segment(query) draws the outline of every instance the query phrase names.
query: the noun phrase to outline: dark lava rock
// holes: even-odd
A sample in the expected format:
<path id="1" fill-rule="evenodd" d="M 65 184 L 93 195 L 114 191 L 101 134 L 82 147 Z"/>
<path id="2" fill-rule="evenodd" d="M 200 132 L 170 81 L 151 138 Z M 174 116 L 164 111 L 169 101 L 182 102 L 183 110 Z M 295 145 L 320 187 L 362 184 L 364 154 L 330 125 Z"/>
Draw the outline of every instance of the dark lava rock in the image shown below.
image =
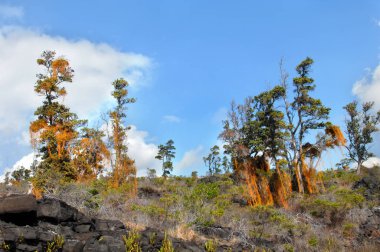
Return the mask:
<path id="1" fill-rule="evenodd" d="M 226 239 L 231 236 L 232 233 L 231 228 L 229 228 L 218 226 L 206 226 L 208 227 L 203 226 L 202 227 L 198 227 L 197 230 L 200 233 L 207 236 L 218 238 Z"/>
<path id="2" fill-rule="evenodd" d="M 0 198 L 0 215 L 3 214 L 18 213 L 33 212 L 37 210 L 37 203 L 35 199 L 32 195 L 11 195 L 9 196 Z"/>
<path id="3" fill-rule="evenodd" d="M 38 202 L 37 213 L 37 218 L 49 221 L 55 223 L 71 221 L 75 221 L 75 218 L 78 214 L 78 210 L 66 204 L 65 202 L 54 199 L 47 198 L 42 200 Z"/>
<path id="4" fill-rule="evenodd" d="M 147 186 L 147 187 L 138 188 L 138 197 L 141 198 L 157 198 L 161 197 L 161 192 L 151 187 Z"/>
<path id="5" fill-rule="evenodd" d="M 36 225 L 37 223 L 36 213 L 37 207 L 37 203 L 35 199 L 32 195 L 12 195 L 0 198 L 0 220 L 1 220 L 19 225 Z"/>
<path id="6" fill-rule="evenodd" d="M 63 243 L 62 248 L 58 248 L 54 251 L 76 252 L 89 251 L 103 252 L 112 252 L 125 251 L 125 245 L 123 240 L 123 236 L 128 237 L 129 230 L 118 220 L 91 219 L 76 209 L 59 200 L 51 198 L 45 198 L 36 202 L 34 197 L 30 195 L 13 195 L 0 198 L 0 244 L 7 245 L 10 251 L 46 251 L 49 244 L 56 244 Z M 139 243 L 143 251 L 156 252 L 161 248 L 164 237 L 164 233 L 156 229 L 148 228 L 140 233 Z M 186 241 L 170 237 L 175 251 L 204 251 L 204 242 L 200 241 Z M 211 237 L 215 237 L 223 239 L 228 239 L 231 234 L 231 229 L 220 227 L 209 227 L 205 228 L 200 228 L 200 232 Z M 233 251 L 239 251 L 238 245 L 230 249 Z M 219 249 L 225 249 L 221 247 Z"/>
<path id="7" fill-rule="evenodd" d="M 109 220 L 95 219 L 95 230 L 98 231 L 113 231 L 122 229 L 126 229 L 125 228 L 124 224 L 120 221 L 116 220 Z"/>

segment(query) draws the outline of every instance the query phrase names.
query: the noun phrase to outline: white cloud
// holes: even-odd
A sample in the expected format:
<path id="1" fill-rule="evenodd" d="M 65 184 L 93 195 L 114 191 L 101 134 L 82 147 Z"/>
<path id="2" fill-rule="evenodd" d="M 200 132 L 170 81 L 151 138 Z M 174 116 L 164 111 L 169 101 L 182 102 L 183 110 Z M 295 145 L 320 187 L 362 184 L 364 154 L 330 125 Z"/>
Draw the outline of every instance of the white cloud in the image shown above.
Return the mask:
<path id="1" fill-rule="evenodd" d="M 17 6 L 5 5 L 0 5 L 0 19 L 4 20 L 7 19 L 21 19 L 24 15 L 24 13 L 23 8 Z"/>
<path id="2" fill-rule="evenodd" d="M 5 169 L 5 170 L 2 175 L 0 172 L 0 182 L 4 180 L 5 176 L 6 173 L 9 172 L 11 173 L 16 170 L 22 167 L 29 169 L 34 160 L 35 157 L 33 152 L 24 156 L 19 160 L 10 168 Z"/>
<path id="3" fill-rule="evenodd" d="M 360 80 L 355 83 L 352 90 L 353 94 L 357 96 L 363 101 L 374 101 L 375 103 L 375 108 L 380 109 L 380 65 L 378 65 L 375 69 L 370 75 L 370 76 L 364 78 Z"/>
<path id="4" fill-rule="evenodd" d="M 380 158 L 378 157 L 372 157 L 368 159 L 364 162 L 363 161 L 363 166 L 364 166 L 368 168 L 372 168 L 376 166 L 380 167 Z"/>
<path id="5" fill-rule="evenodd" d="M 190 169 L 194 170 L 198 170 L 202 167 L 203 161 L 203 150 L 204 150 L 203 146 L 199 146 L 186 152 L 185 153 L 182 159 L 177 163 L 176 163 L 174 167 L 177 172 L 182 173 L 185 171 L 189 171 Z"/>
<path id="6" fill-rule="evenodd" d="M 18 27 L 2 27 L 0 31 L 0 68 L 2 72 L 0 76 L 0 87 L 2 91 L 0 95 L 0 132 L 10 133 L 26 128 L 35 108 L 41 103 L 41 98 L 36 95 L 33 89 L 36 79 L 36 74 L 45 70 L 36 64 L 36 60 L 44 50 L 55 50 L 58 56 L 62 55 L 68 59 L 75 72 L 74 81 L 66 84 L 68 93 L 64 101 L 69 107 L 81 117 L 85 118 L 92 114 L 96 114 L 102 106 L 111 99 L 112 81 L 118 78 L 123 77 L 130 82 L 131 86 L 136 86 L 143 81 L 151 64 L 150 59 L 142 55 L 117 51 L 106 44 L 95 44 L 85 40 L 73 41 L 60 37 L 51 36 L 31 30 Z"/>
<path id="7" fill-rule="evenodd" d="M 147 143 L 148 132 L 144 131 L 137 130 L 136 126 L 132 125 L 130 131 L 128 131 L 128 136 L 127 140 L 128 146 L 128 152 L 130 157 L 135 160 L 136 167 L 137 167 L 139 176 L 145 175 L 147 168 L 156 169 L 159 175 L 161 167 L 161 162 L 154 157 L 157 155 L 158 149 L 157 145 L 151 143 Z"/>
<path id="8" fill-rule="evenodd" d="M 164 121 L 166 122 L 177 123 L 181 122 L 181 119 L 179 117 L 172 115 L 165 115 L 163 118 Z"/>

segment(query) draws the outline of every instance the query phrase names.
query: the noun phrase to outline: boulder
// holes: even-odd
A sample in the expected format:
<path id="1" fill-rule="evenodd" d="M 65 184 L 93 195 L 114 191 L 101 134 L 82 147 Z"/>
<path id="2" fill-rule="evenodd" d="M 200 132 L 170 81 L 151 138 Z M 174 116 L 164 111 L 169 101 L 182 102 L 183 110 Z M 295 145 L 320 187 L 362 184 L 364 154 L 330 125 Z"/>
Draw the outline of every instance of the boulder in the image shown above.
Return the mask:
<path id="1" fill-rule="evenodd" d="M 46 198 L 39 202 L 38 201 L 37 214 L 37 218 L 47 220 L 54 223 L 64 222 L 71 221 L 75 221 L 75 218 L 78 214 L 78 210 L 72 207 L 65 203 L 65 202 L 54 199 L 48 198 Z"/>
<path id="2" fill-rule="evenodd" d="M 17 195 L 11 195 L 6 197 L 0 198 L 0 215 L 5 214 L 21 213 L 30 212 L 35 212 L 37 209 L 37 203 L 35 197 L 32 195 L 19 195 L 15 194 Z"/>

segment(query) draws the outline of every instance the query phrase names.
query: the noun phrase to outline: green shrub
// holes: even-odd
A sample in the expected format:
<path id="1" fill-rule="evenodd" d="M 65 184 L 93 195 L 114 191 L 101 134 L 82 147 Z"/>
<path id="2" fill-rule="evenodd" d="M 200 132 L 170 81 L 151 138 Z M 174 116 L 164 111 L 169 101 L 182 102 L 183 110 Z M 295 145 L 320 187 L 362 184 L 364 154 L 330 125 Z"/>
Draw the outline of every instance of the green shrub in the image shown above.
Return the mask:
<path id="1" fill-rule="evenodd" d="M 160 252 L 174 252 L 174 250 L 171 240 L 168 238 L 167 233 L 165 233 L 163 243 L 162 241 L 162 245 L 159 251 Z"/>
<path id="2" fill-rule="evenodd" d="M 125 245 L 126 252 L 140 252 L 142 251 L 140 246 L 139 244 L 139 240 L 140 236 L 135 230 L 131 230 L 128 234 L 128 237 L 125 235 L 122 236 L 123 241 Z"/>
<path id="3" fill-rule="evenodd" d="M 308 240 L 308 244 L 312 247 L 316 247 L 318 245 L 318 241 L 317 237 L 314 236 L 312 237 Z"/>
<path id="4" fill-rule="evenodd" d="M 284 251 L 289 252 L 294 252 L 295 250 L 293 246 L 291 245 L 293 244 L 288 243 L 286 244 L 284 244 Z"/>
<path id="5" fill-rule="evenodd" d="M 339 202 L 346 208 L 350 209 L 357 206 L 361 206 L 361 205 L 365 200 L 364 196 L 354 191 L 347 189 L 341 189 L 335 192 L 338 197 Z"/>
<path id="6" fill-rule="evenodd" d="M 205 244 L 205 248 L 206 252 L 216 252 L 216 245 L 214 241 L 212 240 L 207 240 Z"/>
<path id="7" fill-rule="evenodd" d="M 47 242 L 47 246 L 46 251 L 49 252 L 54 252 L 58 251 L 63 248 L 64 242 L 64 237 L 60 235 L 56 235 L 55 237 L 54 235 L 53 241 Z"/>
<path id="8" fill-rule="evenodd" d="M 346 223 L 344 224 L 343 224 L 342 228 L 342 232 L 344 237 L 349 238 L 353 237 L 355 228 L 356 228 L 356 225 L 352 223 Z"/>

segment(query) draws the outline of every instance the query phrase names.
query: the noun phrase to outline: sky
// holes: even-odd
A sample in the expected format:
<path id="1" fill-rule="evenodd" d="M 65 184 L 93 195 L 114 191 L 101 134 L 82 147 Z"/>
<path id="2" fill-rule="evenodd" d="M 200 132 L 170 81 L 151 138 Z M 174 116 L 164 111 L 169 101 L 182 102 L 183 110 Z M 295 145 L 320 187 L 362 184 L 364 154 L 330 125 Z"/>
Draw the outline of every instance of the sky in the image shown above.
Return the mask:
<path id="1" fill-rule="evenodd" d="M 139 174 L 144 174 L 147 168 L 154 168 L 160 171 L 160 163 L 154 159 L 158 146 L 173 138 L 177 151 L 174 167 L 174 174 L 187 175 L 196 169 L 201 175 L 206 172 L 202 159 L 214 144 L 223 145 L 218 138 L 231 101 L 242 102 L 246 96 L 253 96 L 279 83 L 279 63 L 282 58 L 291 78 L 295 76 L 295 66 L 309 55 L 315 61 L 311 75 L 317 86 L 314 95 L 331 109 L 331 122 L 342 126 L 345 116 L 343 106 L 354 99 L 361 101 L 376 101 L 375 107 L 380 110 L 380 0 L 347 1 L 298 0 L 290 1 L 258 1 L 254 0 L 228 1 L 175 0 L 149 1 L 143 0 L 125 1 L 93 1 L 0 0 L 0 174 L 26 164 L 33 158 L 33 151 L 29 145 L 28 123 L 34 119 L 33 112 L 43 101 L 33 91 L 37 73 L 43 70 L 36 65 L 36 60 L 44 50 L 55 50 L 59 56 L 67 58 L 75 72 L 74 81 L 67 84 L 68 94 L 63 102 L 82 118 L 89 119 L 90 126 L 102 125 L 101 114 L 114 105 L 110 95 L 113 80 L 122 77 L 130 82 L 130 95 L 137 98 L 137 102 L 129 107 L 127 122 L 132 126 L 128 140 L 130 156 L 135 159 Z M 380 156 L 380 147 L 375 145 L 371 149 Z M 328 167 L 333 161 L 326 161 Z"/>

